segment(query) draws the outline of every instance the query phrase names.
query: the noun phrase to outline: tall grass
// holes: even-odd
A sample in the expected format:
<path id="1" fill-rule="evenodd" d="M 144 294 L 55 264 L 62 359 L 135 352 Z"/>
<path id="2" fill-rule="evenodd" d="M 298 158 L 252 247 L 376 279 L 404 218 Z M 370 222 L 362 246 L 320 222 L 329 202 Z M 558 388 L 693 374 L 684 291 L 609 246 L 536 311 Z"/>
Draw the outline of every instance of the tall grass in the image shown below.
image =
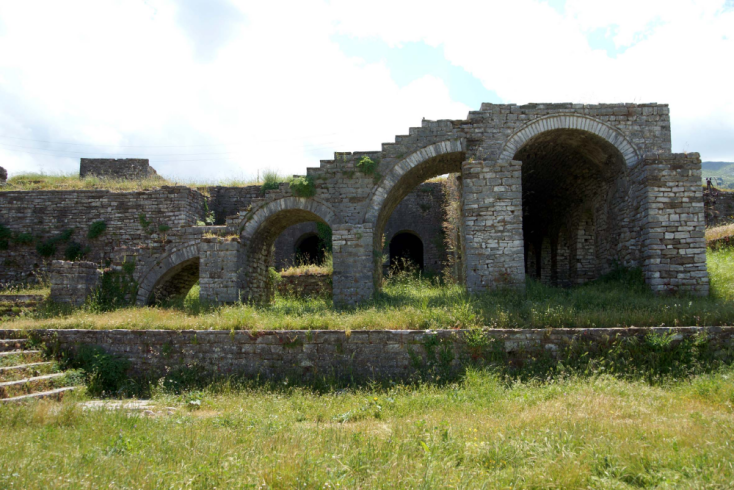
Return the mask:
<path id="1" fill-rule="evenodd" d="M 317 392 L 284 384 L 261 387 L 223 383 L 179 394 L 158 390 L 147 411 L 111 410 L 82 410 L 77 399 L 69 397 L 60 405 L 45 402 L 29 405 L 0 405 L 0 488 L 15 488 L 523 488 L 552 489 L 601 488 L 730 488 L 734 477 L 734 417 L 734 372 L 730 370 L 657 386 L 605 376 L 562 379 L 549 382 L 507 382 L 487 372 L 471 372 L 460 382 L 446 386 L 418 385 Z"/>
<path id="2" fill-rule="evenodd" d="M 329 298 L 300 298 L 278 295 L 272 304 L 263 306 L 245 303 L 218 307 L 205 304 L 199 300 L 197 291 L 164 307 L 126 308 L 107 313 L 96 313 L 83 309 L 69 313 L 52 308 L 39 311 L 34 318 L 21 318 L 3 323 L 4 328 L 178 329 L 248 329 L 255 330 L 288 329 L 424 329 L 485 327 L 496 328 L 531 328 L 725 325 L 734 325 L 734 280 L 732 252 L 723 250 L 708 253 L 713 293 L 708 297 L 670 296 L 655 296 L 645 284 L 640 271 L 619 270 L 591 283 L 571 289 L 553 288 L 529 279 L 524 291 L 502 290 L 471 296 L 459 286 L 408 274 L 399 274 L 391 278 L 374 299 L 356 307 L 335 308 Z"/>

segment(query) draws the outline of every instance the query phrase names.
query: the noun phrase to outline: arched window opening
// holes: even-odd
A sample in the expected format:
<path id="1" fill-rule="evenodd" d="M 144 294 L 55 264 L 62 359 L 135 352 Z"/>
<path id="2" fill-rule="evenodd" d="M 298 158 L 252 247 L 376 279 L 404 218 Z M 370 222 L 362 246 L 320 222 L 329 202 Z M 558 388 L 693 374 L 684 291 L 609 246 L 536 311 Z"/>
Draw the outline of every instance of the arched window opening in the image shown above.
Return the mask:
<path id="1" fill-rule="evenodd" d="M 185 261 L 175 266 L 162 275 L 154 287 L 152 292 L 148 301 L 149 304 L 160 304 L 185 298 L 199 279 L 200 263 L 199 256 Z"/>
<path id="2" fill-rule="evenodd" d="M 410 232 L 398 232 L 392 239 L 389 244 L 390 260 L 390 267 L 394 270 L 404 270 L 414 267 L 422 271 L 424 267 L 423 243 L 418 236 Z"/>

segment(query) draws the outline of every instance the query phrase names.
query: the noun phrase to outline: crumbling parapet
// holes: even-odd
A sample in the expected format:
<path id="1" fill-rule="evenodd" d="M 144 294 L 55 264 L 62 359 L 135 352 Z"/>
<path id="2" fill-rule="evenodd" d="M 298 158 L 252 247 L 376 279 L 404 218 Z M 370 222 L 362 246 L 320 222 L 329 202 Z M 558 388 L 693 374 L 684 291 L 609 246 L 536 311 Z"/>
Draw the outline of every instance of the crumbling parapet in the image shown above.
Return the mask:
<path id="1" fill-rule="evenodd" d="M 80 178 L 96 177 L 108 179 L 125 180 L 141 180 L 157 176 L 157 172 L 150 166 L 148 159 L 104 159 L 82 158 L 80 162 Z"/>
<path id="2" fill-rule="evenodd" d="M 701 182 L 701 162 L 699 153 L 682 154 L 647 154 L 642 161 L 645 187 L 642 210 L 642 266 L 646 281 L 654 291 L 662 293 L 684 292 L 704 296 L 710 291 L 706 263 L 705 222 Z"/>
<path id="3" fill-rule="evenodd" d="M 102 275 L 102 271 L 97 268 L 97 264 L 90 262 L 74 262 L 54 260 L 50 270 L 50 279 L 51 285 L 50 300 L 54 302 L 61 303 L 70 304 L 74 306 L 80 306 L 84 304 L 89 296 L 100 286 Z"/>

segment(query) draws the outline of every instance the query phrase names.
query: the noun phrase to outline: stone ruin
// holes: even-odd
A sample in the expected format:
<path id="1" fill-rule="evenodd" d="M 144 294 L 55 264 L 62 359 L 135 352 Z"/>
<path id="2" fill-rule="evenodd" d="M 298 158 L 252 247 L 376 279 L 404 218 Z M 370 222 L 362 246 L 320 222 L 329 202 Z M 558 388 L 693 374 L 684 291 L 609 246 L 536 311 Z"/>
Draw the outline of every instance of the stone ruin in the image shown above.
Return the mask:
<path id="1" fill-rule="evenodd" d="M 150 166 L 148 159 L 102 159 L 82 158 L 80 164 L 80 178 L 91 177 L 95 177 L 107 179 L 126 180 L 142 180 L 157 176 L 157 172 Z"/>
<path id="2" fill-rule="evenodd" d="M 259 188 L 212 187 L 203 193 L 186 187 L 164 186 L 154 191 L 117 193 L 102 190 L 0 192 L 0 222 L 16 234 L 29 233 L 57 246 L 51 257 L 59 257 L 66 244 L 78 239 L 88 250 L 83 259 L 94 264 L 120 265 L 134 261 L 134 278 L 138 285 L 136 303 L 142 305 L 187 291 L 198 279 L 203 300 L 226 303 L 241 300 L 268 301 L 273 290 L 267 269 L 277 263 L 279 236 L 300 237 L 313 231 L 314 222 L 331 227 L 334 271 L 332 281 L 334 303 L 353 304 L 368 299 L 380 286 L 390 242 L 385 237 L 398 232 L 415 233 L 417 208 L 404 199 L 421 191 L 420 184 L 436 176 L 450 174 L 456 193 L 450 200 L 457 211 L 455 265 L 462 283 L 471 294 L 495 288 L 523 288 L 527 274 L 550 284 L 573 285 L 592 280 L 620 265 L 641 268 L 646 282 L 657 293 L 708 294 L 700 156 L 696 153 L 672 154 L 669 107 L 663 104 L 485 104 L 462 120 L 425 121 L 374 152 L 336 153 L 297 181 L 263 193 Z M 47 269 L 49 258 L 40 256 L 39 247 L 12 242 L 0 254 L 0 282 L 12 282 Z M 85 238 L 93 222 L 105 221 L 107 230 L 97 238 Z M 215 212 L 215 226 L 201 226 L 207 211 Z M 432 260 L 424 249 L 426 262 L 443 260 L 437 253 Z M 87 290 L 89 272 L 85 272 L 82 290 Z M 394 214 L 404 202 L 405 216 Z"/>

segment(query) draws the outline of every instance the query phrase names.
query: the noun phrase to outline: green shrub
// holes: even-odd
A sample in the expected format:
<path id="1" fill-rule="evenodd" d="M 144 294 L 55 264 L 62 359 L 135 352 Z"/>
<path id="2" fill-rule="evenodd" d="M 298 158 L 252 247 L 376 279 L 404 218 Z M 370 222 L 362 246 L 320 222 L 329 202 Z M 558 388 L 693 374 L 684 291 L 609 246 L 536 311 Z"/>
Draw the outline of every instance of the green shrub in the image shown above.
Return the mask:
<path id="1" fill-rule="evenodd" d="M 19 233 L 14 236 L 13 241 L 17 244 L 22 245 L 26 245 L 31 244 L 34 240 L 34 238 L 32 234 L 28 233 Z"/>
<path id="2" fill-rule="evenodd" d="M 104 270 L 100 285 L 90 297 L 87 306 L 88 309 L 94 312 L 100 312 L 111 311 L 121 307 L 130 306 L 134 301 L 137 295 L 138 287 L 138 283 L 134 280 L 133 275 L 135 268 L 135 263 L 133 260 L 124 262 L 119 270 L 109 268 Z"/>
<path id="3" fill-rule="evenodd" d="M 89 246 L 84 246 L 77 242 L 73 241 L 69 243 L 64 252 L 64 256 L 66 260 L 71 261 L 75 261 L 81 258 L 87 254 L 90 250 Z"/>
<path id="4" fill-rule="evenodd" d="M 263 194 L 270 190 L 278 190 L 280 183 L 286 181 L 276 172 L 267 170 L 263 174 L 263 182 L 261 186 L 261 193 Z"/>
<path id="5" fill-rule="evenodd" d="M 92 223 L 89 228 L 87 236 L 88 239 L 95 239 L 102 235 L 107 229 L 107 223 L 103 220 L 99 220 Z"/>
<path id="6" fill-rule="evenodd" d="M 366 175 L 374 175 L 377 169 L 377 163 L 367 156 L 363 156 L 359 161 L 356 166 L 358 170 L 362 173 Z"/>
<path id="7" fill-rule="evenodd" d="M 85 374 L 88 392 L 93 396 L 109 396 L 122 394 L 129 381 L 127 374 L 130 364 L 128 360 L 108 353 L 98 346 L 81 345 L 74 354 L 67 362 L 67 367 L 82 369 Z"/>
<path id="8" fill-rule="evenodd" d="M 316 194 L 316 190 L 314 182 L 312 177 L 308 176 L 304 177 L 300 176 L 294 178 L 290 183 L 290 187 L 291 191 L 295 196 L 300 197 L 312 197 Z"/>
<path id="9" fill-rule="evenodd" d="M 7 250 L 12 233 L 6 226 L 0 224 L 0 250 Z"/>
<path id="10" fill-rule="evenodd" d="M 326 224 L 317 222 L 317 234 L 319 241 L 319 247 L 323 249 L 325 252 L 332 253 L 332 229 Z"/>
<path id="11" fill-rule="evenodd" d="M 58 244 L 64 242 L 68 242 L 73 234 L 74 230 L 75 229 L 72 228 L 63 230 L 60 234 L 40 242 L 36 246 L 36 250 L 42 257 L 50 257 L 56 254 Z"/>
<path id="12" fill-rule="evenodd" d="M 170 230 L 171 229 L 170 226 L 162 224 L 161 223 L 158 227 L 158 231 L 161 233 L 164 233 Z"/>

